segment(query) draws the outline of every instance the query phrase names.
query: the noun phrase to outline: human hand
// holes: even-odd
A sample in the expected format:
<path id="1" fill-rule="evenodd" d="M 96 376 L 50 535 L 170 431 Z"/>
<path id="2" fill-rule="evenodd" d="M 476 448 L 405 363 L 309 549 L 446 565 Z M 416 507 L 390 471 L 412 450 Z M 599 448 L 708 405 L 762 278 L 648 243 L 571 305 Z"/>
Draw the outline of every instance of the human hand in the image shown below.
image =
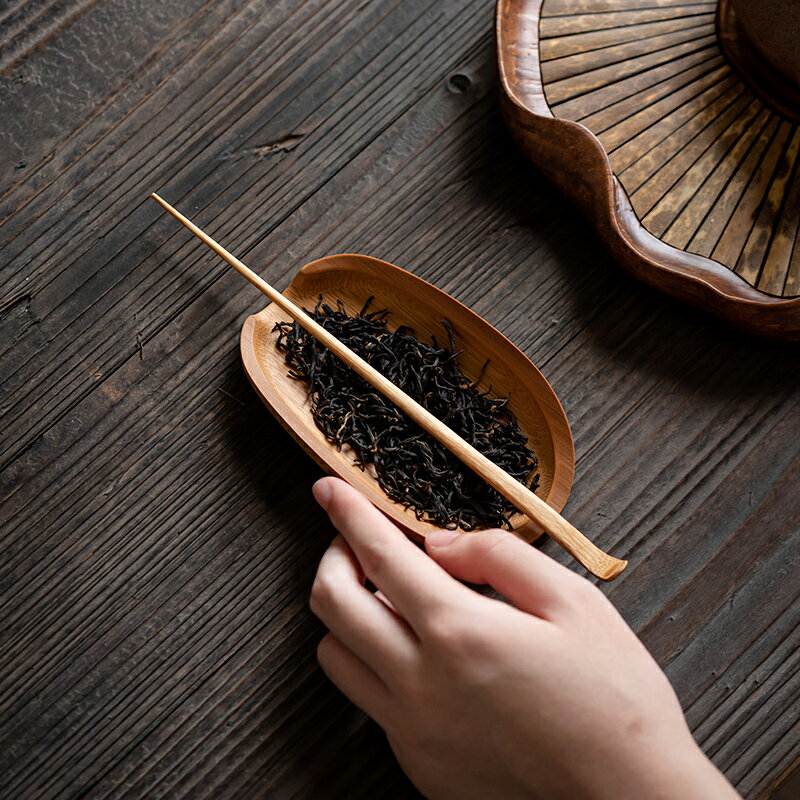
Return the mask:
<path id="1" fill-rule="evenodd" d="M 724 800 L 739 796 L 694 743 L 675 694 L 662 671 L 604 595 L 592 584 L 505 531 L 490 531 L 461 535 L 443 531 L 427 536 L 428 557 L 359 493 L 341 480 L 325 477 L 314 486 L 314 495 L 340 533 L 322 558 L 311 594 L 311 609 L 330 630 L 317 649 L 320 664 L 332 681 L 354 702 L 381 725 L 400 764 L 425 796 L 450 800 L 536 798 L 580 800 Z M 454 579 L 491 585 L 514 605 L 482 596 Z M 376 594 L 364 587 L 366 577 L 379 589 Z"/>

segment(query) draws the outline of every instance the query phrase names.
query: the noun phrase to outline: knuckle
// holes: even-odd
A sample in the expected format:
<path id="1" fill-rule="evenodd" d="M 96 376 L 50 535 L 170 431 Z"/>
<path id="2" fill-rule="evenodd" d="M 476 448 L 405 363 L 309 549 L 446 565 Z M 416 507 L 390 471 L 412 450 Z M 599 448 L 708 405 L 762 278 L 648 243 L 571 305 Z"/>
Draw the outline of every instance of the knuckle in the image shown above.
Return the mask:
<path id="1" fill-rule="evenodd" d="M 328 609 L 332 608 L 335 604 L 337 592 L 335 583 L 330 576 L 319 570 L 314 580 L 310 594 L 309 605 L 313 613 L 318 616 L 322 614 Z"/>
<path id="2" fill-rule="evenodd" d="M 443 606 L 429 610 L 424 623 L 424 631 L 427 639 L 435 643 L 442 645 L 446 644 L 451 640 L 455 638 L 455 631 L 457 624 L 455 617 L 447 607 Z"/>
<path id="3" fill-rule="evenodd" d="M 374 582 L 375 578 L 383 572 L 387 558 L 387 553 L 385 548 L 380 541 L 372 541 L 364 544 L 358 555 L 361 566 L 365 574 Z"/>
<path id="4" fill-rule="evenodd" d="M 497 529 L 497 530 L 482 531 L 479 535 L 480 539 L 478 543 L 482 552 L 484 558 L 491 556 L 497 556 L 507 552 L 511 548 L 513 548 L 516 537 L 511 533 Z"/>
<path id="5" fill-rule="evenodd" d="M 453 655 L 460 656 L 474 655 L 479 650 L 484 638 L 480 624 L 475 617 L 467 614 L 465 610 L 443 606 L 431 613 L 426 623 L 426 629 L 427 637 L 433 646 L 439 650 Z"/>
<path id="6" fill-rule="evenodd" d="M 517 548 L 520 540 L 512 533 L 498 529 L 492 529 L 469 534 L 465 537 L 466 545 L 469 549 L 467 556 L 469 560 L 478 561 L 485 563 L 498 563 L 516 560 L 521 556 Z"/>

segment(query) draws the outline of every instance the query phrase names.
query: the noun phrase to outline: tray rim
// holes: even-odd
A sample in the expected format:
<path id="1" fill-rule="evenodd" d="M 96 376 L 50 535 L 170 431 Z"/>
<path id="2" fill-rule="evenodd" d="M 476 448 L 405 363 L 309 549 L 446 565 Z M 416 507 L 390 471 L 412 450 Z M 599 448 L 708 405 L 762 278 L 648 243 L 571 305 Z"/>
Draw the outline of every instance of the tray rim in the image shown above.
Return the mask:
<path id="1" fill-rule="evenodd" d="M 752 286 L 721 262 L 670 246 L 648 231 L 639 220 L 621 183 L 614 174 L 609 157 L 597 136 L 581 123 L 555 117 L 547 102 L 541 76 L 539 53 L 539 19 L 544 0 L 497 0 L 495 26 L 502 113 L 511 133 L 525 155 L 574 202 L 594 226 L 607 248 L 619 263 L 641 281 L 675 298 L 710 312 L 745 331 L 767 338 L 786 341 L 800 341 L 800 296 L 787 298 L 767 294 Z M 518 50 L 528 53 L 524 76 L 520 74 Z M 518 31 L 523 31 L 522 40 L 513 38 Z"/>

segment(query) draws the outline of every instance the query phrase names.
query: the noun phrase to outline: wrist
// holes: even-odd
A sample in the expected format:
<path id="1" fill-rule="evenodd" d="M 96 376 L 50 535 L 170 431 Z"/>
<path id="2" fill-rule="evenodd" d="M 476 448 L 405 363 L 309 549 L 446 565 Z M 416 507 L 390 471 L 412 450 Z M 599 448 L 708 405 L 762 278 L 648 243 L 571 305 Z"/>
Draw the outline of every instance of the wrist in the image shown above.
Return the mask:
<path id="1" fill-rule="evenodd" d="M 654 800 L 741 800 L 740 796 L 725 777 L 702 751 L 687 729 L 685 735 L 671 738 L 663 744 L 648 748 L 622 767 L 618 785 L 610 787 L 611 791 L 604 793 L 602 800 L 639 800 L 644 797 Z"/>

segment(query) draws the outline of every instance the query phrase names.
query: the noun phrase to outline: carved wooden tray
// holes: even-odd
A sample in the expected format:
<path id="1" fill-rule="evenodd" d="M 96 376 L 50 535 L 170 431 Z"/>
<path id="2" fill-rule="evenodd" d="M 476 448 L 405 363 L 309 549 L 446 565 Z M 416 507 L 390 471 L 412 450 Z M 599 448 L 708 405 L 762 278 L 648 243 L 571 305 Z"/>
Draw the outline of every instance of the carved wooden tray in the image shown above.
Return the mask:
<path id="1" fill-rule="evenodd" d="M 641 280 L 673 296 L 706 309 L 748 331 L 779 339 L 800 341 L 800 128 L 754 92 L 721 52 L 716 29 L 717 3 L 674 0 L 497 0 L 498 53 L 504 115 L 520 147 L 544 174 L 560 186 L 592 221 L 615 258 Z"/>
<path id="2" fill-rule="evenodd" d="M 358 312 L 369 297 L 374 297 L 374 309 L 391 308 L 388 327 L 410 326 L 426 341 L 442 336 L 442 319 L 451 323 L 459 351 L 458 363 L 466 376 L 477 382 L 478 388 L 509 399 L 509 406 L 539 459 L 540 482 L 536 494 L 558 512 L 563 509 L 571 488 L 574 470 L 574 448 L 568 420 L 551 386 L 526 356 L 491 325 L 450 296 L 411 273 L 376 258 L 355 254 L 336 254 L 319 259 L 301 268 L 282 295 L 303 307 L 312 308 L 321 295 L 332 304 L 340 300 L 351 315 Z M 284 355 L 276 347 L 275 323 L 289 318 L 274 303 L 244 321 L 241 336 L 241 355 L 246 373 L 257 393 L 282 425 L 317 463 L 330 473 L 338 475 L 365 494 L 375 506 L 418 539 L 437 527 L 432 523 L 417 519 L 413 511 L 391 500 L 380 487 L 373 474 L 356 466 L 352 452 L 339 449 L 327 439 L 314 421 L 305 383 L 289 377 Z M 541 529 L 521 513 L 511 517 L 511 525 L 519 537 L 531 542 L 540 536 Z"/>

